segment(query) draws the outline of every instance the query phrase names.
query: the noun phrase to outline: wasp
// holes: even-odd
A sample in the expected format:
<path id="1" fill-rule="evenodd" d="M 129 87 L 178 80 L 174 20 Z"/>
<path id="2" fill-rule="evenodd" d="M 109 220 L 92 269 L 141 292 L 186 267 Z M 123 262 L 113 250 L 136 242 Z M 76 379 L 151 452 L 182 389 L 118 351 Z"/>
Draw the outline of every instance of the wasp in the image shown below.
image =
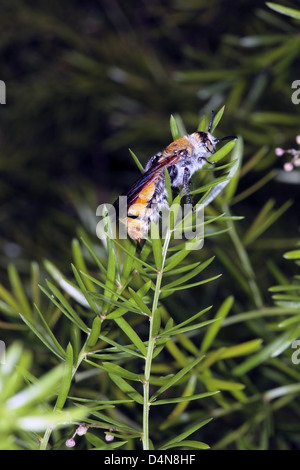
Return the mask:
<path id="1" fill-rule="evenodd" d="M 159 215 L 159 211 L 164 207 L 168 205 L 167 198 L 167 193 L 165 183 L 165 168 L 168 171 L 172 187 L 182 187 L 186 193 L 188 202 L 191 204 L 191 198 L 189 190 L 189 185 L 190 179 L 195 172 L 199 170 L 207 163 L 214 164 L 207 159 L 215 153 L 217 144 L 222 141 L 238 138 L 235 136 L 227 136 L 220 139 L 215 138 L 210 132 L 212 127 L 214 116 L 213 110 L 210 120 L 207 132 L 198 131 L 180 138 L 172 142 L 161 152 L 159 152 L 151 158 L 146 165 L 144 172 L 141 176 L 129 189 L 123 196 L 127 196 L 127 206 L 126 211 L 127 215 L 122 222 L 126 224 L 127 231 L 130 237 L 139 242 L 147 236 L 151 221 L 157 222 Z M 117 207 L 117 200 L 114 206 Z"/>

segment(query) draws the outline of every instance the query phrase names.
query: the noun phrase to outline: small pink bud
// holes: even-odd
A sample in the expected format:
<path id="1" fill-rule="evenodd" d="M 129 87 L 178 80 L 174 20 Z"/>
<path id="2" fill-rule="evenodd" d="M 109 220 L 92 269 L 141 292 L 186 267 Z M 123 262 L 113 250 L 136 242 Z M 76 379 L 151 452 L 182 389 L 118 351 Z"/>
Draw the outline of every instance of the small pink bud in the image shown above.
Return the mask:
<path id="1" fill-rule="evenodd" d="M 72 438 L 68 439 L 66 442 L 66 446 L 70 448 L 75 446 L 76 444 L 74 439 Z"/>
<path id="2" fill-rule="evenodd" d="M 114 440 L 114 436 L 109 434 L 106 434 L 105 437 L 105 441 L 108 442 L 112 442 Z"/>
<path id="3" fill-rule="evenodd" d="M 300 165 L 300 158 L 299 158 L 295 160 L 294 161 L 293 163 L 295 167 L 299 167 Z"/>
<path id="4" fill-rule="evenodd" d="M 297 135 L 296 138 L 296 142 L 299 146 L 300 144 L 300 135 Z"/>
<path id="5" fill-rule="evenodd" d="M 282 156 L 285 152 L 285 150 L 279 147 L 275 148 L 275 153 L 278 157 Z"/>
<path id="6" fill-rule="evenodd" d="M 76 432 L 78 436 L 82 436 L 85 435 L 88 430 L 87 426 L 86 426 L 82 424 L 83 425 L 79 425 L 79 427 L 78 427 Z"/>
<path id="7" fill-rule="evenodd" d="M 293 164 L 290 162 L 286 162 L 284 165 L 284 171 L 289 172 L 293 170 L 294 168 Z"/>

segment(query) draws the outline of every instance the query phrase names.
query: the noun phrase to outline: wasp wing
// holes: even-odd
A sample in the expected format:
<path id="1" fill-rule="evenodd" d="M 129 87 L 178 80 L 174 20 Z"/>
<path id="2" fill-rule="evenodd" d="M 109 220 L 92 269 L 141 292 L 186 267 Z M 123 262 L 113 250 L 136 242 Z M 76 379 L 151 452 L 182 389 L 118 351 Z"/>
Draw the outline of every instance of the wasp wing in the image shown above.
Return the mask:
<path id="1" fill-rule="evenodd" d="M 148 186 L 154 182 L 157 177 L 161 175 L 161 173 L 164 169 L 177 163 L 183 157 L 175 153 L 174 154 L 161 158 L 158 162 L 151 167 L 130 187 L 128 191 L 122 195 L 127 197 L 127 207 L 133 204 L 139 196 L 140 193 L 145 190 Z M 113 204 L 117 208 L 118 204 L 118 200 Z"/>

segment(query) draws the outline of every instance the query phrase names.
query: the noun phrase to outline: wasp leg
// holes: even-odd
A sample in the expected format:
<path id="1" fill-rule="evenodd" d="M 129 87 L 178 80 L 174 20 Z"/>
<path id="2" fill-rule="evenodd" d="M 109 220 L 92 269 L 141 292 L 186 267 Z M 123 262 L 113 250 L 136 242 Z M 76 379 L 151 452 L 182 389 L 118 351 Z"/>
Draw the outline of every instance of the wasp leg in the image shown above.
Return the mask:
<path id="1" fill-rule="evenodd" d="M 188 203 L 192 205 L 192 201 L 191 196 L 189 190 L 190 170 L 186 167 L 184 169 L 183 182 L 183 186 L 187 196 Z"/>

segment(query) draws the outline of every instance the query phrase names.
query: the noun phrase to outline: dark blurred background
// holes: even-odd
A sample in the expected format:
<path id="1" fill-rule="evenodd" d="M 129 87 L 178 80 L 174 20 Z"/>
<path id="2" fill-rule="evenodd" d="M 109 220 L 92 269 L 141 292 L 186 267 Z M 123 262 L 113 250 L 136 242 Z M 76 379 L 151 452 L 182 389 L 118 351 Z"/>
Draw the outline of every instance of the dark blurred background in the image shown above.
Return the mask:
<path id="1" fill-rule="evenodd" d="M 294 249 L 299 239 L 299 168 L 289 173 L 282 170 L 287 158 L 275 156 L 275 147 L 298 148 L 295 138 L 300 134 L 300 106 L 292 103 L 292 83 L 300 78 L 300 46 L 299 21 L 272 11 L 263 0 L 241 0 L 234 2 L 223 0 L 93 0 L 83 1 L 2 0 L 0 4 L 0 79 L 6 83 L 6 104 L 0 105 L 0 329 L 7 342 L 20 338 L 35 354 L 35 376 L 39 377 L 55 363 L 39 338 L 33 344 L 33 335 L 19 317 L 20 306 L 27 304 L 12 264 L 16 266 L 30 303 L 41 295 L 42 301 L 41 311 L 64 347 L 76 337 L 68 321 L 51 310 L 51 301 L 37 289 L 37 275 L 30 278 L 31 262 L 49 260 L 71 279 L 72 239 L 84 233 L 101 252 L 102 244 L 96 237 L 96 207 L 103 202 L 113 202 L 140 174 L 129 152 L 130 147 L 143 163 L 172 140 L 170 129 L 170 114 L 184 124 L 187 132 L 194 132 L 202 118 L 225 105 L 225 112 L 216 131 L 216 137 L 237 134 L 244 146 L 242 167 L 237 190 L 224 211 L 245 218 L 234 225 L 247 256 L 262 298 L 256 298 L 249 288 L 249 274 L 237 246 L 228 233 L 207 239 L 201 253 L 194 252 L 196 262 L 217 255 L 206 276 L 224 274 L 218 281 L 179 293 L 167 299 L 166 303 L 176 323 L 213 303 L 213 313 L 229 295 L 235 297 L 231 315 L 274 306 L 270 286 L 280 283 L 288 286 L 298 266 L 282 258 L 285 252 Z M 271 358 L 244 378 L 248 396 L 261 398 L 252 406 L 251 400 L 243 407 L 243 396 L 230 401 L 236 413 L 222 415 L 203 440 L 213 443 L 227 435 L 234 440 L 237 428 L 245 429 L 255 445 L 269 423 L 263 419 L 252 426 L 252 420 L 268 414 L 270 409 L 262 396 L 266 391 L 280 385 L 299 383 L 298 365 L 291 371 L 290 349 L 286 354 Z M 223 328 L 213 347 L 232 345 L 255 338 L 262 338 L 265 348 L 281 334 L 278 317 L 263 316 L 254 320 L 231 324 L 231 328 Z M 292 396 L 286 406 L 275 403 L 270 428 L 277 440 L 269 448 L 299 448 L 299 408 Z M 234 362 L 216 364 L 217 376 L 233 381 Z M 300 0 L 282 1 L 285 5 L 300 9 Z M 41 272 L 39 281 L 43 283 L 51 268 Z M 225 208 L 212 205 L 215 214 L 222 213 Z M 98 381 L 87 395 L 99 389 Z M 268 219 L 268 229 L 259 230 Z M 196 403 L 196 415 L 202 412 Z M 165 356 L 165 363 L 170 363 L 170 356 Z M 221 439 L 219 448 L 227 447 Z M 258 224 L 256 217 L 262 210 Z"/>
<path id="2" fill-rule="evenodd" d="M 169 121 L 171 113 L 182 118 L 188 132 L 195 130 L 201 117 L 226 104 L 226 109 L 217 135 L 240 134 L 245 142 L 244 163 L 260 150 L 264 156 L 240 182 L 239 193 L 253 185 L 274 167 L 281 171 L 283 160 L 278 160 L 273 151 L 276 146 L 295 147 L 295 138 L 299 131 L 299 108 L 291 100 L 291 83 L 299 77 L 299 57 L 300 43 L 297 23 L 270 10 L 262 0 L 242 0 L 235 2 L 216 0 L 121 1 L 117 0 L 80 1 L 2 0 L 0 8 L 0 28 L 1 78 L 6 84 L 6 104 L 0 106 L 0 184 L 1 206 L 0 222 L 1 276 L 5 274 L 7 265 L 11 260 L 26 272 L 28 260 L 49 258 L 62 267 L 69 263 L 70 241 L 81 225 L 94 233 L 96 207 L 103 202 L 112 202 L 139 174 L 127 148 L 131 148 L 144 163 L 153 153 L 165 147 L 171 140 Z M 244 215 L 249 225 L 270 195 L 275 198 L 278 206 L 290 197 L 297 202 L 300 183 L 280 182 L 274 178 L 249 198 L 239 202 L 234 208 L 235 213 Z M 299 236 L 299 209 L 296 202 L 275 227 L 279 237 Z"/>

